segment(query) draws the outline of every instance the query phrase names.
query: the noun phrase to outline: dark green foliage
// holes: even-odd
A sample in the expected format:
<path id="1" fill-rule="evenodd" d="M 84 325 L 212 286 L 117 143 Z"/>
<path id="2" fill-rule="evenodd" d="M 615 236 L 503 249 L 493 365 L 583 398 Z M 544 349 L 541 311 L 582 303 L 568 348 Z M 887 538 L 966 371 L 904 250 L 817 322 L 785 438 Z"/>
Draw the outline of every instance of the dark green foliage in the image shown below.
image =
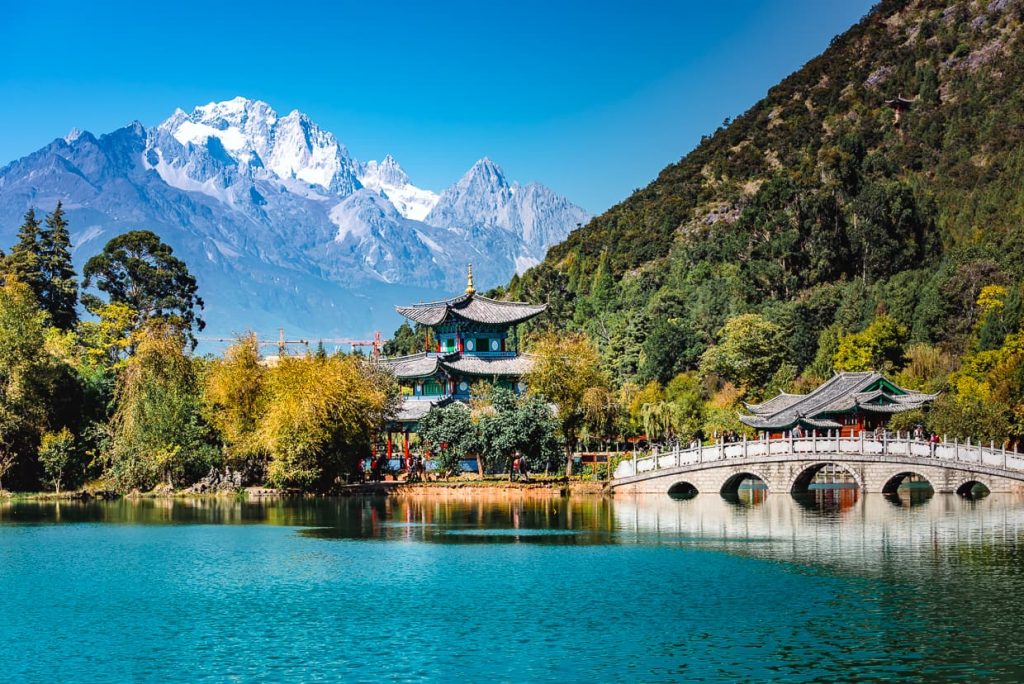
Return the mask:
<path id="1" fill-rule="evenodd" d="M 38 300 L 44 288 L 40 239 L 41 225 L 35 214 L 34 208 L 30 208 L 26 213 L 23 222 L 18 231 L 18 240 L 4 260 L 4 271 L 6 276 L 15 278 L 29 287 Z"/>
<path id="2" fill-rule="evenodd" d="M 408 322 L 403 322 L 395 332 L 392 338 L 384 341 L 382 352 L 384 356 L 391 357 L 411 355 L 425 350 L 430 329 L 425 329 L 420 324 L 416 324 L 415 330 Z"/>
<path id="3" fill-rule="evenodd" d="M 196 308 L 203 309 L 203 302 L 197 293 L 197 284 L 184 262 L 173 256 L 173 250 L 150 231 L 137 230 L 120 235 L 109 241 L 101 252 L 88 260 L 83 271 L 83 289 L 93 285 L 108 296 L 110 303 L 124 303 L 136 312 L 140 326 L 151 319 L 160 318 L 184 329 L 195 344 L 191 331 L 193 326 L 201 332 L 206 323 L 196 314 Z M 82 301 L 91 312 L 96 310 L 104 303 L 93 294 L 83 294 Z"/>
<path id="4" fill-rule="evenodd" d="M 54 327 L 63 330 L 72 330 L 77 320 L 78 283 L 72 262 L 70 237 L 61 202 L 59 202 L 54 210 L 46 219 L 46 227 L 40 234 L 39 247 L 43 287 L 38 295 L 42 308 L 47 312 Z"/>

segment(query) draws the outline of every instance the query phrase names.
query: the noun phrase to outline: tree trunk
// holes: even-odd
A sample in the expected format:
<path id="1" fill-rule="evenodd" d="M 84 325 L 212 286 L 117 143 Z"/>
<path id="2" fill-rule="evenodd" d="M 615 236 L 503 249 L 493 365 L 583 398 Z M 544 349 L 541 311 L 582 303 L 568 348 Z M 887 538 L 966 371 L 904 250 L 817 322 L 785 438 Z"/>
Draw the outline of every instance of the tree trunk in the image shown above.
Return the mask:
<path id="1" fill-rule="evenodd" d="M 572 448 L 567 441 L 566 464 L 566 477 L 569 478 L 572 476 L 573 466 L 573 453 Z"/>

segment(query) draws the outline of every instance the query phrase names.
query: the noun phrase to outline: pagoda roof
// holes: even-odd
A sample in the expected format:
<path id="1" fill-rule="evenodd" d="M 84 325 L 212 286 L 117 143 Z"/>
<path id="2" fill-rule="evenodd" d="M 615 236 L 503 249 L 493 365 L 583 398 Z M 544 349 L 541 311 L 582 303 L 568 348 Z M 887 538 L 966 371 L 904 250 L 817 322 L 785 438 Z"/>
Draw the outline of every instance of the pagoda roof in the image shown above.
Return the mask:
<path id="1" fill-rule="evenodd" d="M 444 359 L 441 363 L 446 369 L 459 374 L 486 376 L 523 376 L 532 369 L 534 362 L 534 356 L 524 354 L 513 356 L 485 356 L 469 355 L 457 353 Z"/>
<path id="2" fill-rule="evenodd" d="M 839 373 L 811 392 L 805 395 L 781 394 L 761 404 L 746 406 L 755 415 L 739 417 L 742 422 L 757 429 L 787 429 L 799 423 L 813 427 L 839 427 L 839 423 L 831 419 L 831 415 L 860 411 L 893 414 L 916 409 L 935 399 L 936 395 L 912 391 L 899 387 L 876 371 Z"/>
<path id="3" fill-rule="evenodd" d="M 444 407 L 454 403 L 453 399 L 449 397 L 438 398 L 434 400 L 422 398 L 411 398 L 407 397 L 402 399 L 396 412 L 391 419 L 391 423 L 415 423 L 422 419 L 433 407 Z"/>
<path id="4" fill-rule="evenodd" d="M 528 354 L 512 355 L 480 355 L 457 352 L 442 354 L 431 352 L 421 352 L 416 354 L 400 357 L 381 359 L 380 363 L 399 379 L 416 379 L 433 377 L 440 369 L 459 374 L 485 376 L 521 376 L 529 372 L 534 362 L 534 357 Z"/>
<path id="5" fill-rule="evenodd" d="M 520 323 L 535 317 L 546 310 L 547 304 L 534 305 L 520 302 L 507 302 L 490 299 L 476 294 L 472 291 L 451 299 L 407 306 L 394 307 L 399 314 L 417 323 L 429 326 L 436 326 L 447 320 L 460 319 L 481 324 L 508 325 Z"/>
<path id="6" fill-rule="evenodd" d="M 440 359 L 439 355 L 422 352 L 416 354 L 393 358 L 381 359 L 380 363 L 394 374 L 397 378 L 404 379 L 423 378 L 433 376 L 438 369 Z"/>

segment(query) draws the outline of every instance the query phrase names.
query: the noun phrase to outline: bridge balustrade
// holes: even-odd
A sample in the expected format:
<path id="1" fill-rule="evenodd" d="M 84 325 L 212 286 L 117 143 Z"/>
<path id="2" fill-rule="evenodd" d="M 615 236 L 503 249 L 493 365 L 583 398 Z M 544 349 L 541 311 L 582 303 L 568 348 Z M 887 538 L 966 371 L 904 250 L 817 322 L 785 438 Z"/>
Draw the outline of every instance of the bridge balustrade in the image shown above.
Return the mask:
<path id="1" fill-rule="evenodd" d="M 901 436 L 877 438 L 863 435 L 855 437 L 838 437 L 834 436 L 790 438 L 722 443 L 675 449 L 650 456 L 621 461 L 614 474 L 616 479 L 669 468 L 721 461 L 741 461 L 753 458 L 780 457 L 795 455 L 821 454 L 824 459 L 852 454 L 855 455 L 888 458 L 898 461 L 901 457 L 923 458 L 953 464 L 976 464 L 1008 470 L 1024 471 L 1024 455 L 1001 448 L 944 441 L 936 444 Z"/>

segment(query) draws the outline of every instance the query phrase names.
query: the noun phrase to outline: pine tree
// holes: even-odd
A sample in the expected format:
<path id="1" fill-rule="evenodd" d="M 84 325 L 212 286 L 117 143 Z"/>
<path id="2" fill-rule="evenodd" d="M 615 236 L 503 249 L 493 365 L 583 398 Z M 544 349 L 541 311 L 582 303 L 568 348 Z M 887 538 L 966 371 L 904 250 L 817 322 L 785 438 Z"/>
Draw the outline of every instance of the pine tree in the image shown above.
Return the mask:
<path id="1" fill-rule="evenodd" d="M 70 251 L 70 238 L 61 202 L 59 202 L 54 210 L 46 219 L 46 227 L 40 234 L 41 271 L 43 276 L 43 286 L 40 298 L 41 307 L 48 312 L 55 327 L 65 330 L 71 330 L 77 322 L 76 304 L 78 297 L 78 286 Z"/>
<path id="2" fill-rule="evenodd" d="M 38 301 L 41 297 L 45 279 L 42 270 L 42 264 L 40 238 L 40 224 L 35 214 L 34 208 L 30 208 L 25 214 L 24 221 L 18 232 L 18 242 L 12 247 L 11 252 L 4 260 L 4 275 L 8 278 L 13 278 L 27 285 L 32 291 Z"/>

